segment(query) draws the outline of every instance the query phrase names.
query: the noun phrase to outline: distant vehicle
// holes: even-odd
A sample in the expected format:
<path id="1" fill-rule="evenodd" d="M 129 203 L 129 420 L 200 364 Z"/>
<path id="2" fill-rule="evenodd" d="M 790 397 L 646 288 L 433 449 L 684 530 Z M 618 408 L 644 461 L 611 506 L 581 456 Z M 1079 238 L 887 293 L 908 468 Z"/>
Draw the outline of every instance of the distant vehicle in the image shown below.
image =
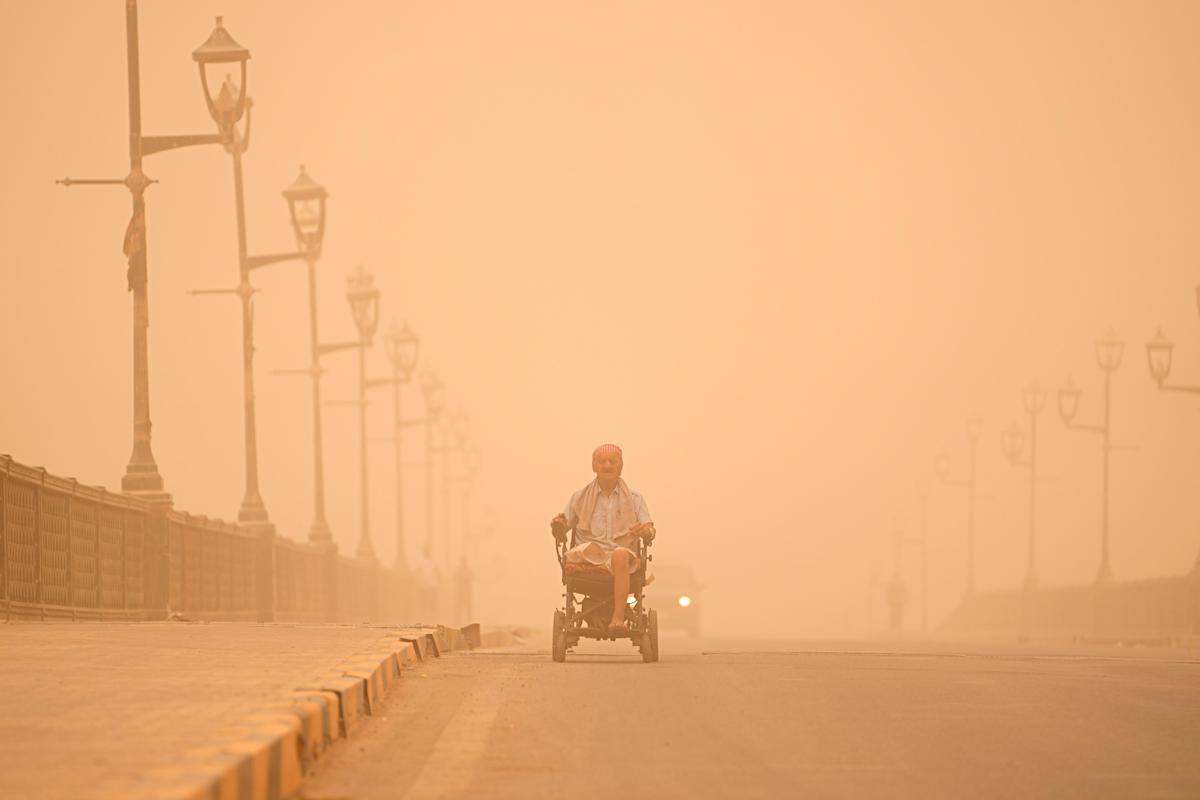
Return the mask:
<path id="1" fill-rule="evenodd" d="M 655 579 L 646 586 L 645 593 L 649 605 L 657 610 L 659 630 L 677 629 L 685 631 L 689 637 L 699 637 L 701 628 L 700 616 L 703 603 L 700 596 L 704 587 L 697 581 L 691 568 L 682 564 L 660 564 L 656 559 L 650 566 L 649 570 Z"/>

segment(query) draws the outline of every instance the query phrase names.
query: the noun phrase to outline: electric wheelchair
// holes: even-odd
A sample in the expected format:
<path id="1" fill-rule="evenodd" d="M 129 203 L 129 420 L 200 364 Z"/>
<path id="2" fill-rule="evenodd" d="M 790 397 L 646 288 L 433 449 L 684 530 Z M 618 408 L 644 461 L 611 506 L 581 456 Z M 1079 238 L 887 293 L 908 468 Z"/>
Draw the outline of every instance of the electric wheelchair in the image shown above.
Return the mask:
<path id="1" fill-rule="evenodd" d="M 648 552 L 652 539 L 637 537 L 631 548 L 638 559 L 638 569 L 630 575 L 630 595 L 625 608 L 626 628 L 618 633 L 609 631 L 608 625 L 613 615 L 613 575 L 603 566 L 568 562 L 565 555 L 576 543 L 575 531 L 568 533 L 565 523 L 555 523 L 551 526 L 564 589 L 562 608 L 554 611 L 552 633 L 552 659 L 557 662 L 564 662 L 568 650 L 576 646 L 581 638 L 614 640 L 627 637 L 640 652 L 645 663 L 655 662 L 659 659 L 657 610 L 647 609 L 643 592 L 645 586 L 648 562 L 653 559 Z"/>

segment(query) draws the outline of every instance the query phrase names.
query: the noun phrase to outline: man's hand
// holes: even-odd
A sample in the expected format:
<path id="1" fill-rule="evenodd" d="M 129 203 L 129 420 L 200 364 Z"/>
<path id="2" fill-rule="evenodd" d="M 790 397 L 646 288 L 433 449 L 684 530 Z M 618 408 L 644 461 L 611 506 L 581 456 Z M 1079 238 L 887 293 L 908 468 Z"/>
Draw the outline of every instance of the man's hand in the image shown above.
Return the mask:
<path id="1" fill-rule="evenodd" d="M 645 523 L 639 523 L 630 528 L 629 534 L 643 539 L 648 542 L 652 541 L 655 537 L 656 533 L 653 523 L 649 522 Z"/>
<path id="2" fill-rule="evenodd" d="M 568 521 L 565 515 L 561 513 L 553 518 L 550 522 L 552 535 L 557 539 L 565 539 L 568 528 Z"/>

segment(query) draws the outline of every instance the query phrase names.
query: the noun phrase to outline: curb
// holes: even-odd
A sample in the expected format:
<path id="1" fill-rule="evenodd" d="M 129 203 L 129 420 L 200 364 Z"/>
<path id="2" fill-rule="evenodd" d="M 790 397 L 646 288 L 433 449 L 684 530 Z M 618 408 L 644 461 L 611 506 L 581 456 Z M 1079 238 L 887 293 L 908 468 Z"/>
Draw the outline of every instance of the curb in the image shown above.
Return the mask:
<path id="1" fill-rule="evenodd" d="M 248 710 L 238 723 L 218 733 L 220 743 L 187 750 L 175 764 L 149 771 L 126 796 L 132 800 L 288 800 L 298 794 L 304 776 L 334 741 L 351 735 L 363 717 L 377 713 L 387 692 L 399 683 L 404 670 L 417 668 L 422 662 L 459 650 L 483 646 L 492 632 L 481 635 L 478 623 L 457 630 L 442 625 L 391 628 L 375 645 L 350 657 L 275 701 Z"/>

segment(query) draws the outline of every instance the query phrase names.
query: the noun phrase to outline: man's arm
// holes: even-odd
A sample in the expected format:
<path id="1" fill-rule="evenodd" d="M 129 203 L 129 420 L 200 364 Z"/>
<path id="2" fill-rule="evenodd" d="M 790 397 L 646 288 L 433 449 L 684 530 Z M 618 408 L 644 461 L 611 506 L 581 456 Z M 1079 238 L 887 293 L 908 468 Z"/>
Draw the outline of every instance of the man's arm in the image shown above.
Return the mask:
<path id="1" fill-rule="evenodd" d="M 633 532 L 648 541 L 652 541 L 656 533 L 652 519 L 644 500 L 640 494 L 633 493 L 632 497 L 637 524 Z"/>

